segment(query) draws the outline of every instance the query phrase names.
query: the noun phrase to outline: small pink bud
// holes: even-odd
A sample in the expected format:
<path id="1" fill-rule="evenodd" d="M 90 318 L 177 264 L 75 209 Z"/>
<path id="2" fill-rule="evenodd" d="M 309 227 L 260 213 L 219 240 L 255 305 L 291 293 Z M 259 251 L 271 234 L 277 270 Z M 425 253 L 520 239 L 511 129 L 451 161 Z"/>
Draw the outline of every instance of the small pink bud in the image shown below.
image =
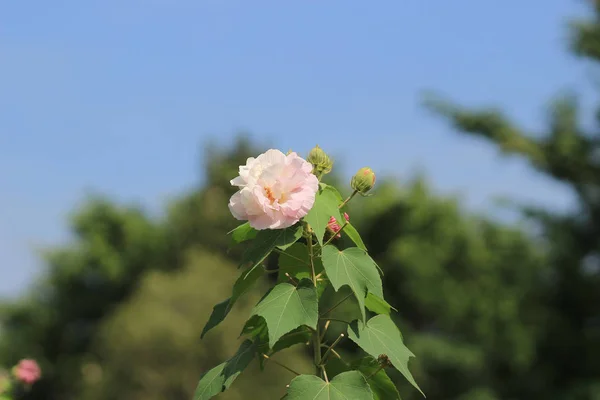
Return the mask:
<path id="1" fill-rule="evenodd" d="M 41 378 L 41 370 L 36 361 L 29 359 L 25 359 L 20 361 L 18 365 L 13 368 L 13 374 L 16 379 L 21 382 L 27 385 L 31 385 Z"/>
<path id="2" fill-rule="evenodd" d="M 327 228 L 330 231 L 334 234 L 336 238 L 341 238 L 341 234 L 338 232 L 341 230 L 341 226 L 340 226 L 335 217 L 331 216 L 328 222 Z M 347 213 L 344 213 L 344 218 L 345 218 L 348 223 L 349 221 L 349 217 Z"/>

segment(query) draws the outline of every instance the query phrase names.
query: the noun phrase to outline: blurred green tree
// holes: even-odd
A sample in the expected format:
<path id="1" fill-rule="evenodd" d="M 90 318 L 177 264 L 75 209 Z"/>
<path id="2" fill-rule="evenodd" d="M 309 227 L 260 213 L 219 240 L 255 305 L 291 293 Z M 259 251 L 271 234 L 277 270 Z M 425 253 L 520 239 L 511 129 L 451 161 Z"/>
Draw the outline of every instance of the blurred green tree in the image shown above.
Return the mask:
<path id="1" fill-rule="evenodd" d="M 452 122 L 458 130 L 487 140 L 507 154 L 520 156 L 545 176 L 563 183 L 575 194 L 578 203 L 570 212 L 554 213 L 526 204 L 524 212 L 542 227 L 548 259 L 547 267 L 539 278 L 537 290 L 545 307 L 540 324 L 541 329 L 535 343 L 535 357 L 528 367 L 517 376 L 497 387 L 502 398 L 553 399 L 600 399 L 600 135 L 598 131 L 600 108 L 596 111 L 596 125 L 586 129 L 581 122 L 581 107 L 574 95 L 559 97 L 550 108 L 548 132 L 533 134 L 520 128 L 498 110 L 488 109 L 473 111 L 439 99 L 429 100 L 429 106 Z M 600 0 L 590 1 L 594 13 L 590 19 L 572 23 L 572 50 L 578 55 L 594 63 L 600 62 Z"/>
<path id="2" fill-rule="evenodd" d="M 356 218 L 371 254 L 384 271 L 384 290 L 390 304 L 398 309 L 399 326 L 405 333 L 407 344 L 416 355 L 414 374 L 429 399 L 489 399 L 504 398 L 501 388 L 531 366 L 534 361 L 535 340 L 539 329 L 540 313 L 545 310 L 536 289 L 544 264 L 544 254 L 536 248 L 536 243 L 519 230 L 464 212 L 456 199 L 444 198 L 434 195 L 421 178 L 415 178 L 401 189 L 391 182 L 382 183 L 376 190 L 376 196 L 368 200 L 369 208 L 362 207 L 360 197 L 351 208 L 365 211 Z M 421 395 L 398 379 L 404 399 L 418 399 Z"/>
<path id="3" fill-rule="evenodd" d="M 32 399 L 62 400 L 74 397 L 74 389 L 81 378 L 81 366 L 91 350 L 92 343 L 103 322 L 135 291 L 143 275 L 153 270 L 176 271 L 186 263 L 185 256 L 190 248 L 203 248 L 225 253 L 228 241 L 225 233 L 237 223 L 229 215 L 227 201 L 231 191 L 227 180 L 236 175 L 238 166 L 260 151 L 251 147 L 248 138 L 242 135 L 228 148 L 209 146 L 204 158 L 207 174 L 204 184 L 173 203 L 164 220 L 154 221 L 138 207 L 124 207 L 102 198 L 92 198 L 73 216 L 71 225 L 75 240 L 70 244 L 48 251 L 45 257 L 48 267 L 41 279 L 23 299 L 2 304 L 0 311 L 1 332 L 0 343 L 0 362 L 10 366 L 26 355 L 40 359 L 45 375 L 28 396 Z"/>
<path id="4" fill-rule="evenodd" d="M 153 271 L 146 275 L 131 298 L 123 303 L 115 313 L 108 317 L 96 338 L 88 360 L 83 366 L 82 392 L 77 398 L 84 400 L 122 399 L 135 400 L 192 400 L 198 377 L 205 371 L 233 354 L 241 344 L 238 337 L 252 306 L 260 300 L 259 290 L 243 297 L 218 331 L 209 333 L 201 342 L 199 338 L 213 305 L 223 300 L 223 294 L 230 290 L 238 274 L 236 264 L 204 250 L 188 253 L 186 267 L 176 272 Z M 265 370 L 262 374 L 257 364 L 245 372 L 220 398 L 234 400 L 248 399 L 248 393 L 252 393 L 252 398 L 269 399 L 280 398 L 285 392 L 285 384 L 293 378 L 293 374 L 272 363 L 267 363 Z M 285 358 L 287 363 L 301 372 L 310 373 L 314 367 L 300 348 L 279 354 L 274 358 Z M 201 284 L 208 279 L 211 285 Z"/>

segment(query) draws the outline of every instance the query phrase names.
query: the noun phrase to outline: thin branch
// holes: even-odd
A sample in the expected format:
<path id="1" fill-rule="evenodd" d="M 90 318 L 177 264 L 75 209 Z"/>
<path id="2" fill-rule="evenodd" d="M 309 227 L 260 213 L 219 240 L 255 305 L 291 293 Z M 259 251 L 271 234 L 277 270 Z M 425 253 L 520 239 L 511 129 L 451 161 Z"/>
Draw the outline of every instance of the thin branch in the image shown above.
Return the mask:
<path id="1" fill-rule="evenodd" d="M 285 273 L 285 275 L 294 286 L 297 286 L 298 284 L 298 283 L 289 273 Z"/>
<path id="2" fill-rule="evenodd" d="M 352 194 L 339 206 L 339 209 L 343 208 L 358 192 L 357 190 L 354 190 Z"/>
<path id="3" fill-rule="evenodd" d="M 265 273 L 269 274 L 278 273 L 279 271 L 279 269 L 273 269 L 269 270 L 265 268 L 264 267 Z"/>
<path id="4" fill-rule="evenodd" d="M 326 359 L 329 354 L 334 348 L 334 347 L 346 336 L 342 333 L 332 344 L 327 350 L 322 357 L 321 363 L 324 364 Z"/>
<path id="5" fill-rule="evenodd" d="M 265 354 L 262 354 L 262 356 L 266 359 L 271 361 L 281 367 L 298 376 L 301 375 L 301 374 L 283 364 Z"/>
<path id="6" fill-rule="evenodd" d="M 352 293 L 349 294 L 337 303 L 326 311 L 321 314 L 320 317 L 322 317 L 328 314 L 339 306 L 351 296 L 352 296 Z"/>
<path id="7" fill-rule="evenodd" d="M 329 244 L 336 238 L 338 234 L 340 234 L 347 225 L 349 225 L 349 223 L 347 220 L 337 232 L 333 232 L 332 236 L 325 242 L 321 248 L 321 252 L 322 254 L 322 249 Z"/>
<path id="8" fill-rule="evenodd" d="M 384 367 L 383 365 L 380 365 L 378 369 L 367 377 L 366 379 L 367 381 L 371 379 L 371 378 L 379 373 Z"/>
<path id="9" fill-rule="evenodd" d="M 320 364 L 322 365 L 320 366 L 324 377 L 326 382 L 329 383 L 328 377 L 326 371 L 325 366 L 324 364 Z"/>
<path id="10" fill-rule="evenodd" d="M 349 325 L 351 324 L 351 322 L 339 319 L 333 318 L 320 318 L 320 320 L 329 320 L 331 321 L 343 323 Z"/>
<path id="11" fill-rule="evenodd" d="M 324 328 L 321 334 L 320 341 L 322 342 L 325 336 L 327 330 L 329 326 L 331 321 L 329 320 L 327 320 L 324 326 Z"/>
<path id="12" fill-rule="evenodd" d="M 343 360 L 343 359 L 339 353 L 336 350 L 332 349 L 331 348 L 331 353 L 335 356 L 347 366 L 349 366 L 349 364 Z"/>

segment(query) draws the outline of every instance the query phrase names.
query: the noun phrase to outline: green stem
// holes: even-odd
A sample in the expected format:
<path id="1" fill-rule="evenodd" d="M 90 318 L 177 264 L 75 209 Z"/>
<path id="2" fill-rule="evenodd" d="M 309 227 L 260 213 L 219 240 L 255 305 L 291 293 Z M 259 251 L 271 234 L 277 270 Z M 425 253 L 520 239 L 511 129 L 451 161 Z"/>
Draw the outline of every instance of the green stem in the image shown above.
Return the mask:
<path id="1" fill-rule="evenodd" d="M 321 363 L 321 349 L 320 326 L 318 320 L 317 322 L 316 328 L 313 334 L 314 360 L 314 364 L 316 369 L 316 375 L 321 376 L 325 369 L 320 367 Z M 317 277 L 315 271 L 314 261 L 313 244 L 313 239 L 307 224 L 306 228 L 309 233 L 307 240 L 307 244 L 309 253 L 309 257 L 311 270 L 311 278 L 316 290 L 317 286 Z"/>
<path id="2" fill-rule="evenodd" d="M 343 208 L 358 192 L 357 190 L 354 190 L 352 194 L 339 206 L 339 209 Z"/>
<path id="3" fill-rule="evenodd" d="M 301 375 L 301 374 L 288 367 L 285 365 L 270 357 L 265 354 L 262 354 L 262 355 L 265 359 L 269 360 L 279 366 L 298 376 Z"/>
<path id="4" fill-rule="evenodd" d="M 384 366 L 380 365 L 378 369 L 367 377 L 366 379 L 367 381 L 369 380 L 374 376 L 379 373 L 383 368 L 384 370 Z"/>
<path id="5" fill-rule="evenodd" d="M 335 239 L 337 235 L 341 233 L 345 227 L 350 223 L 346 222 L 342 226 L 339 231 L 332 233 L 332 236 L 325 242 L 321 248 L 321 249 L 328 245 L 329 244 Z"/>
<path id="6" fill-rule="evenodd" d="M 328 356 L 334 348 L 345 336 L 343 333 L 333 342 L 334 343 L 330 346 L 329 346 L 327 350 L 324 354 L 322 358 L 321 362 L 323 365 Z"/>

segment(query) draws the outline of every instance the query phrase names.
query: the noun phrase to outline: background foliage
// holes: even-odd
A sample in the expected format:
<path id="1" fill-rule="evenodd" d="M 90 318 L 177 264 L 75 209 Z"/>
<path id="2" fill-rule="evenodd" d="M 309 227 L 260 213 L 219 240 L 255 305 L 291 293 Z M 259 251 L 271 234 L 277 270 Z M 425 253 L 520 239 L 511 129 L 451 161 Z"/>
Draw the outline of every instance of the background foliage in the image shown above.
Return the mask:
<path id="1" fill-rule="evenodd" d="M 537 226 L 535 233 L 465 212 L 457 200 L 434 195 L 423 178 L 404 183 L 378 182 L 375 197 L 351 202 L 350 213 L 372 255 L 385 272 L 384 287 L 388 301 L 400 310 L 398 323 L 417 359 L 410 362 L 413 373 L 429 399 L 600 399 L 600 139 L 596 123 L 590 132 L 583 129 L 574 96 L 555 101 L 547 132 L 534 134 L 523 131 L 499 111 L 487 109 L 472 111 L 438 99 L 428 104 L 461 132 L 479 136 L 502 151 L 525 158 L 539 172 L 571 187 L 579 200 L 576 209 L 562 215 L 527 206 L 523 212 Z M 46 377 L 29 393 L 29 399 L 190 399 L 200 372 L 231 355 L 237 347 L 237 330 L 257 299 L 256 293 L 241 300 L 222 328 L 200 341 L 200 332 L 214 304 L 222 300 L 236 275 L 234 265 L 240 254 L 229 250 L 225 233 L 237 224 L 227 211 L 227 200 L 234 190 L 227 184 L 246 157 L 263 151 L 244 138 L 227 148 L 210 147 L 206 153 L 203 184 L 170 202 L 161 218 L 151 217 L 138 207 L 118 204 L 108 199 L 92 198 L 71 219 L 73 239 L 69 245 L 47 251 L 47 272 L 25 298 L 1 305 L 0 361 L 10 366 L 24 356 L 40 359 Z M 266 375 L 248 371 L 222 398 L 276 398 L 291 377 L 271 364 Z M 573 25 L 573 41 L 575 53 L 595 63 L 600 59 L 600 5 L 589 20 Z M 390 371 L 405 400 L 421 396 Z M 285 354 L 304 364 L 310 373 L 309 355 L 299 351 Z"/>

